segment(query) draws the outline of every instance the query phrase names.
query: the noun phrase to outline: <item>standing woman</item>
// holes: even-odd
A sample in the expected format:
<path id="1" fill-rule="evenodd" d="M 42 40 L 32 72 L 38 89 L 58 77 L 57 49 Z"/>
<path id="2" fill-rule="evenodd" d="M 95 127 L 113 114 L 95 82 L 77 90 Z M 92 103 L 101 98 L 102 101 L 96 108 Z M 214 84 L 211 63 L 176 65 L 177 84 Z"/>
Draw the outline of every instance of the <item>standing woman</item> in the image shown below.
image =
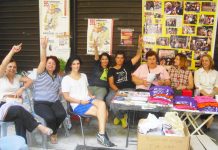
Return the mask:
<path id="1" fill-rule="evenodd" d="M 3 121 L 8 122 L 12 121 L 16 124 L 15 125 L 16 134 L 21 136 L 25 138 L 26 141 L 26 130 L 30 131 L 31 132 L 35 129 L 37 128 L 39 130 L 43 133 L 48 135 L 52 134 L 52 130 L 38 123 L 33 117 L 19 102 L 15 102 L 19 100 L 21 103 L 22 101 L 22 97 L 21 97 L 24 90 L 30 86 L 32 82 L 30 81 L 32 80 L 27 77 L 23 77 L 19 75 L 15 74 L 17 73 L 17 65 L 16 61 L 12 59 L 13 55 L 19 52 L 20 52 L 22 43 L 18 45 L 14 45 L 2 62 L 0 66 L 0 121 Z M 20 86 L 22 82 L 23 86 L 21 88 Z"/>
<path id="2" fill-rule="evenodd" d="M 193 79 L 192 72 L 187 69 L 187 59 L 185 55 L 181 53 L 178 53 L 175 58 L 174 60 L 174 64 L 169 71 L 169 73 L 171 81 L 171 85 L 173 89 L 180 91 L 180 90 L 187 89 L 192 90 L 193 88 Z"/>
<path id="3" fill-rule="evenodd" d="M 60 96 L 61 78 L 58 74 L 60 67 L 59 60 L 54 56 L 50 56 L 46 58 L 46 51 L 48 40 L 49 39 L 45 38 L 41 40 L 41 47 L 40 57 L 40 61 L 39 65 L 37 69 L 37 77 L 33 84 L 33 91 L 34 109 L 36 113 L 37 114 L 43 118 L 44 118 L 46 122 L 48 127 L 49 127 L 54 131 L 50 138 L 52 144 L 56 144 L 57 142 L 57 131 L 61 123 L 62 123 L 66 116 L 66 112 L 61 102 L 60 101 Z"/>
<path id="4" fill-rule="evenodd" d="M 75 113 L 82 116 L 87 115 L 96 117 L 98 120 L 99 131 L 96 136 L 97 140 L 103 145 L 109 147 L 115 146 L 109 139 L 106 132 L 106 123 L 108 118 L 108 114 L 105 103 L 101 100 L 95 99 L 95 98 L 88 90 L 88 84 L 87 77 L 84 73 L 80 73 L 81 58 L 77 57 L 71 57 L 73 58 L 69 58 L 69 59 L 66 66 L 65 72 L 66 72 L 70 73 L 64 77 L 62 81 L 62 90 L 64 98 L 69 102 L 74 112 Z"/>
<path id="5" fill-rule="evenodd" d="M 205 96 L 209 96 L 214 97 L 217 93 L 218 95 L 218 73 L 215 69 L 214 71 L 214 63 L 212 58 L 210 55 L 206 54 L 207 55 L 203 55 L 200 60 L 201 64 L 201 68 L 199 68 L 196 72 L 195 70 L 194 81 L 195 85 L 197 89 L 198 90 L 199 90 L 201 95 Z M 208 130 L 211 126 L 214 119 L 215 118 L 211 118 L 207 123 L 206 126 L 206 130 Z M 206 117 L 207 119 L 207 114 Z"/>

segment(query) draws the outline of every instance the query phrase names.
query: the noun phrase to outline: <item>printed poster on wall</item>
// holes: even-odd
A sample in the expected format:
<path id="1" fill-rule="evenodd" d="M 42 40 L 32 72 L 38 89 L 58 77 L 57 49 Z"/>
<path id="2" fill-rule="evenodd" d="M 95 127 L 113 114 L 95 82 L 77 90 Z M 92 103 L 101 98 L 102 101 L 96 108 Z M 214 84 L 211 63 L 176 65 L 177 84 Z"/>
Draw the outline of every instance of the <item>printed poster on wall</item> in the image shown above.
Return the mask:
<path id="1" fill-rule="evenodd" d="M 142 62 L 146 62 L 145 56 L 148 51 L 152 50 L 156 51 L 159 56 L 161 56 L 161 63 L 164 65 L 172 64 L 173 57 L 170 56 L 176 56 L 176 53 L 184 53 L 187 57 L 189 61 L 190 65 L 189 69 L 196 69 L 200 64 L 200 57 L 205 54 L 209 54 L 213 56 L 215 42 L 217 21 L 217 16 L 218 8 L 216 0 L 201 0 L 197 1 L 185 0 L 179 0 L 175 1 L 171 0 L 142 0 L 142 29 L 144 45 L 144 49 L 142 55 Z"/>
<path id="2" fill-rule="evenodd" d="M 108 54 L 112 54 L 112 46 L 113 28 L 113 19 L 88 19 L 87 39 L 87 54 L 92 55 L 94 55 L 94 50 L 93 46 L 94 42 L 96 42 L 98 46 L 98 51 L 100 55 L 103 52 L 107 52 Z"/>
<path id="3" fill-rule="evenodd" d="M 127 46 L 132 46 L 133 42 L 133 33 L 134 29 L 128 28 L 121 28 L 121 38 L 120 45 Z"/>
<path id="4" fill-rule="evenodd" d="M 46 36 L 48 39 L 47 56 L 53 55 L 56 56 L 62 61 L 66 62 L 70 55 L 70 26 L 69 5 L 69 0 L 41 0 L 39 1 L 40 13 L 40 38 L 42 38 Z"/>

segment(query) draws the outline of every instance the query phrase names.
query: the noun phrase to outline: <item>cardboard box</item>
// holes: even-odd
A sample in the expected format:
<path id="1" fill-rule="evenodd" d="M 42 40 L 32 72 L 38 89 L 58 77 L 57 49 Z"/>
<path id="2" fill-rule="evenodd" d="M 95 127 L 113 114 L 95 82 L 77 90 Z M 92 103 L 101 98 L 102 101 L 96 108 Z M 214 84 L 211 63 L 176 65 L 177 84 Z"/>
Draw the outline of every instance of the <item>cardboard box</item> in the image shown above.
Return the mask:
<path id="1" fill-rule="evenodd" d="M 189 150 L 190 148 L 190 135 L 187 127 L 184 123 L 184 129 L 185 137 L 167 136 L 159 136 L 153 135 L 155 136 L 150 135 L 146 135 L 144 134 L 138 133 L 138 140 L 137 149 L 140 150 Z"/>

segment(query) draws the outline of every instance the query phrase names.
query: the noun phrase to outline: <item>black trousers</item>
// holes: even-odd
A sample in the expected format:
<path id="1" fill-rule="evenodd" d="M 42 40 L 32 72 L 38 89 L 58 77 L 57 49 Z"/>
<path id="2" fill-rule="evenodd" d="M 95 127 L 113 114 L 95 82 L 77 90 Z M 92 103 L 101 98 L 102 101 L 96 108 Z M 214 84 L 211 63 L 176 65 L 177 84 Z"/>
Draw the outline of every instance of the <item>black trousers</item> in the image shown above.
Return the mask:
<path id="1" fill-rule="evenodd" d="M 5 122 L 14 121 L 15 125 L 16 134 L 25 138 L 26 142 L 26 130 L 29 130 L 27 131 L 32 132 L 39 124 L 29 112 L 21 106 L 12 106 L 10 107 L 9 107 L 8 111 L 4 119 Z"/>
<path id="2" fill-rule="evenodd" d="M 45 119 L 47 126 L 53 130 L 53 134 L 56 134 L 58 129 L 60 125 L 66 117 L 66 112 L 61 102 L 59 100 L 55 102 L 39 101 L 41 102 L 35 101 L 34 102 L 34 107 L 35 113 Z"/>

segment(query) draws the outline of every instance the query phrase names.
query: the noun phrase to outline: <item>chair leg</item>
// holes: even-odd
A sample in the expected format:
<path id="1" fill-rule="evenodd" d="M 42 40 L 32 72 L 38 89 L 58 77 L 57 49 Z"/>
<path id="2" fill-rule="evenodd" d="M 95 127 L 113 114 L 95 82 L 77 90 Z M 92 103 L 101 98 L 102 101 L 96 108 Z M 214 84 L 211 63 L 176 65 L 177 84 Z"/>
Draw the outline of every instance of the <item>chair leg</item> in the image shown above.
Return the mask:
<path id="1" fill-rule="evenodd" d="M 84 146 L 86 146 L 85 142 L 85 138 L 83 128 L 82 120 L 81 116 L 78 116 L 80 120 L 81 129 L 83 140 Z"/>

